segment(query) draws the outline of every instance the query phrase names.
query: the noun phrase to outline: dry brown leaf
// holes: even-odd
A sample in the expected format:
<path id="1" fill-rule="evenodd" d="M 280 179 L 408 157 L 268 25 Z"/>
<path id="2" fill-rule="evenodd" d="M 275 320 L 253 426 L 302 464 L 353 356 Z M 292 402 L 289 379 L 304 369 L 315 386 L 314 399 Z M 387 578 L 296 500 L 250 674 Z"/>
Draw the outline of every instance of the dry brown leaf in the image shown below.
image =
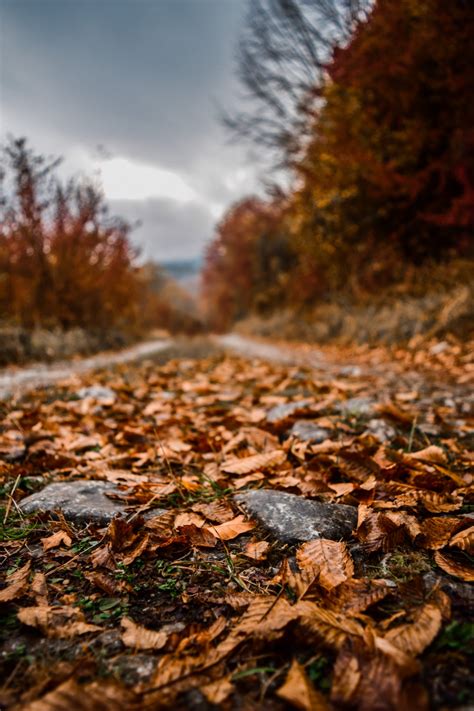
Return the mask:
<path id="1" fill-rule="evenodd" d="M 474 553 L 474 525 L 453 536 L 449 543 L 449 547 L 456 547 L 462 550 L 471 555 Z"/>
<path id="2" fill-rule="evenodd" d="M 132 693 L 128 691 L 121 685 L 104 681 L 87 684 L 79 684 L 74 679 L 69 679 L 47 693 L 39 699 L 30 702 L 25 706 L 21 706 L 26 711 L 70 711 L 74 708 L 74 711 L 121 711 L 126 708 L 132 708 L 134 698 Z"/>
<path id="3" fill-rule="evenodd" d="M 354 578 L 339 585 L 326 599 L 329 604 L 332 608 L 340 611 L 347 615 L 354 615 L 365 610 L 370 606 L 384 598 L 390 593 L 392 589 L 386 580 L 370 579 L 354 579 Z"/>
<path id="4" fill-rule="evenodd" d="M 178 529 L 182 526 L 194 525 L 199 528 L 203 526 L 205 522 L 202 517 L 195 513 L 190 513 L 184 512 L 177 515 L 174 521 L 174 528 Z"/>
<path id="5" fill-rule="evenodd" d="M 231 633 L 231 636 L 243 637 L 250 636 L 262 639 L 273 639 L 277 638 L 288 624 L 299 617 L 299 612 L 294 605 L 293 607 L 282 597 L 265 596 L 255 596 L 248 609 L 244 614 L 239 622 Z"/>
<path id="6" fill-rule="evenodd" d="M 363 628 L 358 623 L 344 615 L 336 613 L 330 610 L 324 609 L 312 601 L 300 600 L 291 608 L 298 614 L 303 631 L 311 632 L 327 645 L 332 648 L 336 649 L 340 649 L 348 637 L 363 637 Z"/>
<path id="7" fill-rule="evenodd" d="M 255 561 L 261 561 L 265 560 L 269 549 L 271 545 L 266 541 L 255 541 L 247 544 L 244 550 L 243 554 L 247 557 Z"/>
<path id="8" fill-rule="evenodd" d="M 232 520 L 221 524 L 217 526 L 210 526 L 206 527 L 206 530 L 210 531 L 215 537 L 221 540 L 231 540 L 240 535 L 254 529 L 256 525 L 253 521 L 245 521 L 245 515 L 239 515 Z"/>
<path id="9" fill-rule="evenodd" d="M 229 675 L 201 687 L 200 690 L 209 703 L 215 705 L 219 705 L 227 699 L 234 690 L 235 688 L 231 681 L 231 676 Z"/>
<path id="10" fill-rule="evenodd" d="M 457 577 L 467 582 L 474 582 L 474 566 L 469 565 L 467 561 L 463 561 L 461 562 L 453 557 L 439 551 L 436 551 L 434 555 L 434 559 L 437 565 L 450 575 Z"/>
<path id="11" fill-rule="evenodd" d="M 179 532 L 188 538 L 191 545 L 200 547 L 213 548 L 217 542 L 216 536 L 206 527 L 198 527 L 193 524 L 180 527 Z"/>
<path id="12" fill-rule="evenodd" d="M 330 590 L 353 576 L 354 572 L 353 563 L 345 543 L 324 539 L 316 539 L 307 542 L 300 546 L 296 554 L 296 558 L 300 569 L 310 581 L 317 577 L 319 584 L 327 590 Z"/>
<path id="13" fill-rule="evenodd" d="M 163 632 L 149 630 L 142 626 L 138 625 L 129 618 L 126 617 L 121 619 L 122 633 L 121 638 L 124 645 L 136 649 L 147 650 L 152 649 L 157 650 L 164 647 L 169 636 Z"/>
<path id="14" fill-rule="evenodd" d="M 423 547 L 428 549 L 435 550 L 442 548 L 447 545 L 454 533 L 463 523 L 462 518 L 450 517 L 429 517 L 420 523 L 420 534 L 415 541 Z"/>
<path id="15" fill-rule="evenodd" d="M 270 468 L 282 464 L 286 459 L 286 455 L 284 451 L 280 449 L 276 449 L 269 452 L 263 453 L 241 458 L 235 458 L 224 461 L 221 465 L 221 470 L 229 474 L 233 474 L 242 475 L 249 474 L 258 470 Z"/>
<path id="16" fill-rule="evenodd" d="M 0 602 L 8 602 L 22 595 L 26 590 L 28 586 L 28 580 L 31 568 L 31 561 L 28 561 L 25 565 L 20 568 L 10 575 L 8 579 L 8 585 L 0 591 Z"/>
<path id="17" fill-rule="evenodd" d="M 441 447 L 435 445 L 431 445 L 419 451 L 404 454 L 404 460 L 416 460 L 424 462 L 443 464 L 447 462 L 447 458 L 445 452 Z"/>
<path id="18" fill-rule="evenodd" d="M 417 656 L 431 643 L 438 633 L 441 627 L 442 619 L 442 615 L 439 606 L 430 602 L 423 606 L 417 613 L 413 622 L 399 626 L 387 632 L 383 637 L 404 653 L 413 656 Z"/>
<path id="19" fill-rule="evenodd" d="M 47 597 L 48 593 L 47 582 L 45 574 L 40 572 L 36 572 L 33 576 L 31 584 L 31 593 L 33 594 L 38 605 L 47 605 Z"/>
<path id="20" fill-rule="evenodd" d="M 64 530 L 59 530 L 48 537 L 41 538 L 41 542 L 44 550 L 45 551 L 55 548 L 63 544 L 68 547 L 71 545 L 72 541 L 71 537 Z"/>
<path id="21" fill-rule="evenodd" d="M 98 588 L 105 592 L 108 596 L 113 596 L 123 589 L 122 585 L 116 580 L 109 575 L 98 571 L 93 571 L 84 573 L 85 578 Z"/>
<path id="22" fill-rule="evenodd" d="M 222 523 L 230 520 L 234 517 L 234 513 L 230 505 L 227 502 L 217 501 L 218 500 L 207 503 L 199 503 L 195 504 L 191 507 L 193 511 L 203 514 L 207 519 L 213 522 Z"/>
<path id="23" fill-rule="evenodd" d="M 45 605 L 38 605 L 38 606 L 22 608 L 18 611 L 18 618 L 23 623 L 41 630 L 47 637 L 54 638 L 67 638 L 92 632 L 100 631 L 102 628 L 96 625 L 85 622 L 82 612 L 77 608 L 65 605 L 63 606 L 52 607 Z"/>
<path id="24" fill-rule="evenodd" d="M 113 561 L 113 554 L 111 550 L 110 544 L 106 544 L 99 547 L 91 553 L 90 558 L 93 567 L 106 567 L 111 569 L 115 569 L 115 565 Z"/>
<path id="25" fill-rule="evenodd" d="M 137 558 L 142 555 L 147 548 L 150 542 L 150 538 L 149 534 L 145 533 L 141 538 L 137 540 L 132 548 L 125 551 L 121 556 L 121 560 L 124 565 L 130 565 Z"/>
<path id="26" fill-rule="evenodd" d="M 303 666 L 294 660 L 291 665 L 284 683 L 276 692 L 277 696 L 285 700 L 293 707 L 302 711 L 329 711 L 330 706 L 323 695 L 313 686 L 306 673 Z"/>
<path id="27" fill-rule="evenodd" d="M 386 515 L 382 513 L 368 511 L 358 529 L 356 534 L 367 552 L 373 552 L 381 550 L 387 552 L 401 544 L 406 536 L 405 525 L 393 521 Z"/>

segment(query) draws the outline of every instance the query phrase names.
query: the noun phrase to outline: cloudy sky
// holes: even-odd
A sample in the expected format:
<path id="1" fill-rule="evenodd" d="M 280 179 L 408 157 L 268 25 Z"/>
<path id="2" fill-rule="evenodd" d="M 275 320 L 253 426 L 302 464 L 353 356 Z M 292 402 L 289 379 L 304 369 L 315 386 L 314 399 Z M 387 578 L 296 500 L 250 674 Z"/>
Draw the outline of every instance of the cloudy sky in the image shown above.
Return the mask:
<path id="1" fill-rule="evenodd" d="M 9 134 L 27 136 L 35 150 L 64 157 L 64 175 L 99 171 L 107 198 L 114 212 L 134 221 L 140 219 L 143 224 L 132 237 L 143 248 L 144 255 L 160 260 L 197 257 L 212 235 L 213 225 L 232 201 L 256 189 L 256 168 L 248 158 L 245 146 L 232 146 L 218 119 L 219 106 L 228 109 L 238 100 L 239 92 L 234 75 L 234 54 L 246 7 L 246 0 L 0 0 L 0 139 Z"/>

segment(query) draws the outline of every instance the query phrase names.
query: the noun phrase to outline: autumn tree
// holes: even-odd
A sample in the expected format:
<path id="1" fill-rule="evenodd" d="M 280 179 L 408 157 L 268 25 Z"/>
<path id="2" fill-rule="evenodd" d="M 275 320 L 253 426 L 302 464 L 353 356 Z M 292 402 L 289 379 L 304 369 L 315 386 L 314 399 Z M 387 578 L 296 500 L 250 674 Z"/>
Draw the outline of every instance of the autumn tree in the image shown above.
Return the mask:
<path id="1" fill-rule="evenodd" d="M 203 274 L 203 295 L 206 315 L 211 325 L 218 330 L 226 329 L 230 324 L 251 312 L 267 313 L 285 302 L 289 275 L 296 258 L 288 238 L 284 215 L 286 206 L 252 197 L 240 201 L 228 211 L 217 228 L 215 239 L 207 249 Z"/>
<path id="2" fill-rule="evenodd" d="M 240 105 L 244 107 L 225 116 L 225 122 L 235 136 L 252 141 L 256 146 L 270 150 L 279 162 L 287 163 L 301 148 L 303 138 L 311 134 L 311 117 L 321 102 L 319 94 L 325 78 L 326 68 L 334 47 L 348 42 L 357 24 L 364 19 L 372 3 L 368 0 L 250 0 L 246 21 L 237 51 L 237 71 L 243 93 Z"/>
<path id="3" fill-rule="evenodd" d="M 3 153 L 3 195 L 0 222 L 0 319 L 29 328 L 40 326 L 82 327 L 86 329 L 137 328 L 140 320 L 139 295 L 143 286 L 137 278 L 136 254 L 129 240 L 130 226 L 121 219 L 109 216 L 100 188 L 91 182 L 71 180 L 64 186 L 55 175 L 58 160 L 49 161 L 33 152 L 24 139 L 10 139 Z"/>

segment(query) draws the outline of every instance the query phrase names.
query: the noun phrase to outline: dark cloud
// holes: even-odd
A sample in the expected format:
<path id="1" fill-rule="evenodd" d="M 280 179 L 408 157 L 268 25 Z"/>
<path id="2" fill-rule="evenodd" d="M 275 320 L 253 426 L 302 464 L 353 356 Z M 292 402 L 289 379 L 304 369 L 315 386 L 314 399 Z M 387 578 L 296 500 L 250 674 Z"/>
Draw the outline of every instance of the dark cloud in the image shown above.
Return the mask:
<path id="1" fill-rule="evenodd" d="M 178 172 L 202 196 L 201 217 L 196 217 L 198 230 L 210 229 L 209 209 L 237 198 L 252 186 L 251 171 L 244 181 L 233 179 L 246 160 L 243 149 L 226 146 L 225 134 L 217 119 L 216 105 L 229 106 L 237 94 L 233 68 L 233 56 L 247 0 L 0 0 L 0 98 L 3 116 L 2 130 L 29 136 L 39 150 L 63 154 L 73 170 L 74 156 L 81 151 L 97 155 L 97 145 L 111 154 Z M 184 240 L 186 217 L 193 211 L 190 205 L 173 210 L 168 201 L 158 200 L 151 213 L 144 201 L 136 204 L 133 211 L 146 210 L 140 216 L 146 224 L 166 224 L 172 251 L 174 237 Z M 204 240 L 189 234 L 189 250 L 195 249 Z M 151 226 L 140 232 L 148 244 Z"/>

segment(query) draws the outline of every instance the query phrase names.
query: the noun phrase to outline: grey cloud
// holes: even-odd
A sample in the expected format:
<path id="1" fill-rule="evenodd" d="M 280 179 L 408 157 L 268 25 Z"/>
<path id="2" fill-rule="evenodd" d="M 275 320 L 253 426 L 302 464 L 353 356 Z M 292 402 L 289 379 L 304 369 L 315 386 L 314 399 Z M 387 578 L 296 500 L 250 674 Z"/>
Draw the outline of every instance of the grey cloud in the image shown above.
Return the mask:
<path id="1" fill-rule="evenodd" d="M 114 155 L 176 171 L 196 190 L 203 204 L 179 205 L 161 199 L 122 204 L 124 216 L 143 219 L 144 225 L 133 237 L 153 256 L 194 256 L 212 233 L 211 207 L 227 205 L 255 188 L 255 173 L 251 168 L 244 183 L 229 184 L 236 171 L 246 163 L 246 149 L 227 145 L 225 132 L 217 119 L 216 103 L 229 108 L 238 94 L 234 72 L 233 56 L 247 0 L 0 0 L 0 99 L 2 115 L 1 131 L 30 137 L 34 148 L 42 152 L 64 155 L 66 172 L 73 173 L 78 169 L 71 157 L 83 151 L 96 156 L 98 144 Z"/>
<path id="2" fill-rule="evenodd" d="M 214 220 L 208 210 L 196 203 L 181 204 L 169 199 L 150 199 L 142 201 L 112 201 L 110 205 L 111 213 L 122 216 L 132 223 L 140 221 L 141 225 L 132 232 L 132 241 L 142 248 L 142 257 L 146 259 L 151 258 L 160 261 L 189 258 L 198 256 L 206 243 L 212 236 Z"/>

